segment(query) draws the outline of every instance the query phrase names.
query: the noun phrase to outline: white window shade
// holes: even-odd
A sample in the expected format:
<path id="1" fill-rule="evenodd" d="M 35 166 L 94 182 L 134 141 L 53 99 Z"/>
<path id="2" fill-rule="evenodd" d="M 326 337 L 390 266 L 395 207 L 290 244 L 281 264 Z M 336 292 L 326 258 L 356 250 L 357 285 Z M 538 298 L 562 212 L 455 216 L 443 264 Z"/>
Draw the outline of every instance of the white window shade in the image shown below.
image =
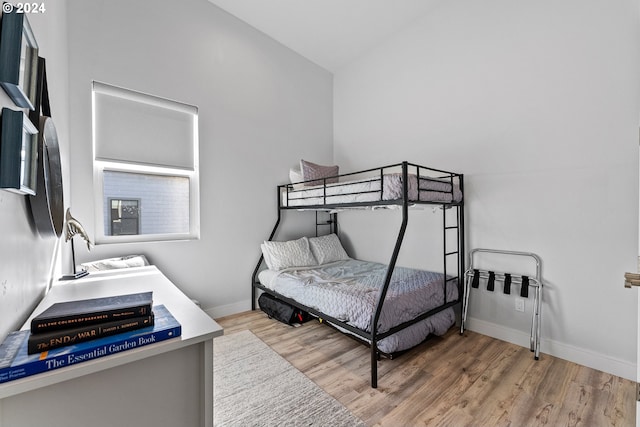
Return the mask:
<path id="1" fill-rule="evenodd" d="M 194 170 L 197 162 L 194 151 L 198 146 L 192 142 L 196 139 L 197 108 L 186 104 L 97 82 L 93 82 L 94 112 L 101 119 L 94 122 L 94 154 L 96 160 L 144 164 Z"/>
<path id="2" fill-rule="evenodd" d="M 94 234 L 96 244 L 195 239 L 199 238 L 199 219 L 198 110 L 194 106 L 143 93 L 93 81 L 92 95 L 94 171 L 93 180 L 95 211 L 95 225 Z"/>

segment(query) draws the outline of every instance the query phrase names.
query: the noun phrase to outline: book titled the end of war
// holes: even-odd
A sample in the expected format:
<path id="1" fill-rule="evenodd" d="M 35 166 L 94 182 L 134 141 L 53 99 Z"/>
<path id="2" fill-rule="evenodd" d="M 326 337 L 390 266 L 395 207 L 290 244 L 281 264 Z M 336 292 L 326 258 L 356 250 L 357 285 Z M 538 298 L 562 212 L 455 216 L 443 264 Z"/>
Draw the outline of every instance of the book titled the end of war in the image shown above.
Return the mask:
<path id="1" fill-rule="evenodd" d="M 40 373 L 62 368 L 87 361 L 177 337 L 181 335 L 181 326 L 164 305 L 155 305 L 153 309 L 155 325 L 118 334 L 55 349 L 37 354 L 28 354 L 28 344 L 29 330 L 23 330 L 10 333 L 0 346 L 0 384 Z"/>

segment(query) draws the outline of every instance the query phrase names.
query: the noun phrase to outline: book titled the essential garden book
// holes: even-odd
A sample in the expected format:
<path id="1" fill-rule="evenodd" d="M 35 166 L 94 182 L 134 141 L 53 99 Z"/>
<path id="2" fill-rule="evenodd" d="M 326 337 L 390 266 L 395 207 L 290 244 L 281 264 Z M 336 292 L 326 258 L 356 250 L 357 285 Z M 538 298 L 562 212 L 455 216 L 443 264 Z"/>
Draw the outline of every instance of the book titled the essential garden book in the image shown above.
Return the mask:
<path id="1" fill-rule="evenodd" d="M 28 354 L 27 348 L 30 330 L 23 330 L 10 333 L 0 346 L 0 384 L 32 375 L 53 370 L 151 344 L 176 337 L 181 336 L 181 326 L 164 305 L 158 305 L 153 307 L 155 322 L 153 326 L 147 327 L 55 349 L 36 354 Z"/>
<path id="2" fill-rule="evenodd" d="M 31 326 L 31 332 L 35 334 L 54 330 L 65 329 L 130 318 L 150 315 L 153 299 L 152 291 L 139 293 L 65 302 L 54 304 L 32 319 Z"/>

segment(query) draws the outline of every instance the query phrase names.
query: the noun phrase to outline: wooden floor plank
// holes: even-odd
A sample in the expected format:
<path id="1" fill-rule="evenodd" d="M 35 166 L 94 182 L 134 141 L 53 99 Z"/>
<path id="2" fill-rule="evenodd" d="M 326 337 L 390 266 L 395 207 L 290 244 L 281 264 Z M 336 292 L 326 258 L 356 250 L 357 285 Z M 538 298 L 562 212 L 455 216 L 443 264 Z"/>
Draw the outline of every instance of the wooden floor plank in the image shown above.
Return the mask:
<path id="1" fill-rule="evenodd" d="M 443 338 L 431 339 L 394 360 L 383 359 L 378 362 L 378 390 L 370 387 L 370 354 L 369 349 L 337 331 L 314 320 L 294 328 L 268 318 L 259 310 L 216 319 L 228 335 L 243 330 L 250 330 L 312 380 L 370 426 L 635 426 L 635 386 L 633 382 L 544 354 L 536 362 L 528 349 L 468 331 L 461 337 L 453 327 Z"/>
<path id="2" fill-rule="evenodd" d="M 443 366 L 447 369 L 438 369 L 434 382 L 425 383 L 418 392 L 425 403 L 417 407 L 411 399 L 399 405 L 399 413 L 404 425 L 410 425 L 412 419 L 424 420 L 427 425 L 435 423 L 437 419 L 446 419 L 445 414 L 453 407 L 452 403 L 460 400 L 470 388 L 487 369 L 491 360 L 503 351 L 499 341 L 487 339 L 470 342 L 482 343 L 481 352 L 462 353 L 456 358 L 449 360 L 447 364 Z M 485 357 L 480 359 L 476 358 L 474 354 L 481 354 Z M 461 339 L 460 342 L 469 342 Z M 413 407 L 413 410 L 407 409 Z"/>

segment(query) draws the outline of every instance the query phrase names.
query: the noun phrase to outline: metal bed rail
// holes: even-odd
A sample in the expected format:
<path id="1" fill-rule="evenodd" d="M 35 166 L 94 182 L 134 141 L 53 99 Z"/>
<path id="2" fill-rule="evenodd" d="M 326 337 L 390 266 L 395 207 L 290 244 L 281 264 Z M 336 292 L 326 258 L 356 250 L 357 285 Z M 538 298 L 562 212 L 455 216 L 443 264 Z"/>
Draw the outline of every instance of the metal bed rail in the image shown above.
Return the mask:
<path id="1" fill-rule="evenodd" d="M 411 204 L 442 205 L 460 205 L 462 201 L 455 201 L 456 184 L 462 193 L 462 174 L 455 173 L 406 162 L 328 177 L 312 179 L 295 183 L 279 185 L 279 209 L 311 209 L 318 210 L 323 209 L 330 210 L 344 208 L 387 206 L 401 206 L 407 196 L 391 199 L 384 199 L 384 186 L 385 178 L 393 174 L 403 175 L 403 187 L 407 182 L 407 178 L 411 175 L 416 175 L 416 183 L 417 197 L 411 199 Z M 344 189 L 355 183 L 376 183 L 379 182 L 379 188 L 353 191 L 349 190 L 338 194 L 327 194 L 327 190 Z M 357 202 L 331 203 L 331 199 L 337 197 L 355 197 L 361 195 L 373 195 L 372 200 Z M 449 201 L 442 201 L 426 200 L 421 193 L 425 191 L 448 195 Z M 425 188 L 424 184 L 429 181 L 450 184 L 449 190 L 440 190 Z M 358 176 L 366 176 L 357 180 L 349 179 Z M 322 184 L 310 186 L 306 184 L 322 182 Z M 307 194 L 308 190 L 314 190 L 313 195 Z M 293 201 L 303 203 L 291 205 Z M 408 172 L 405 178 L 404 171 Z M 307 205 L 305 201 L 310 201 Z"/>
<path id="2" fill-rule="evenodd" d="M 477 248 L 470 251 L 469 258 L 469 267 L 464 274 L 465 279 L 464 282 L 462 317 L 460 329 L 460 334 L 464 333 L 468 311 L 470 289 L 474 277 L 485 280 L 492 280 L 504 283 L 508 279 L 511 284 L 523 286 L 526 277 L 526 284 L 534 289 L 534 295 L 532 313 L 532 318 L 530 336 L 530 349 L 534 354 L 534 358 L 538 361 L 540 352 L 541 311 L 542 291 L 543 286 L 542 277 L 542 262 L 540 257 L 536 253 L 514 251 L 487 249 Z M 481 270 L 476 267 L 477 255 L 481 253 L 488 253 L 531 258 L 535 263 L 535 277 L 530 277 L 526 275 L 508 273 L 489 270 Z"/>

